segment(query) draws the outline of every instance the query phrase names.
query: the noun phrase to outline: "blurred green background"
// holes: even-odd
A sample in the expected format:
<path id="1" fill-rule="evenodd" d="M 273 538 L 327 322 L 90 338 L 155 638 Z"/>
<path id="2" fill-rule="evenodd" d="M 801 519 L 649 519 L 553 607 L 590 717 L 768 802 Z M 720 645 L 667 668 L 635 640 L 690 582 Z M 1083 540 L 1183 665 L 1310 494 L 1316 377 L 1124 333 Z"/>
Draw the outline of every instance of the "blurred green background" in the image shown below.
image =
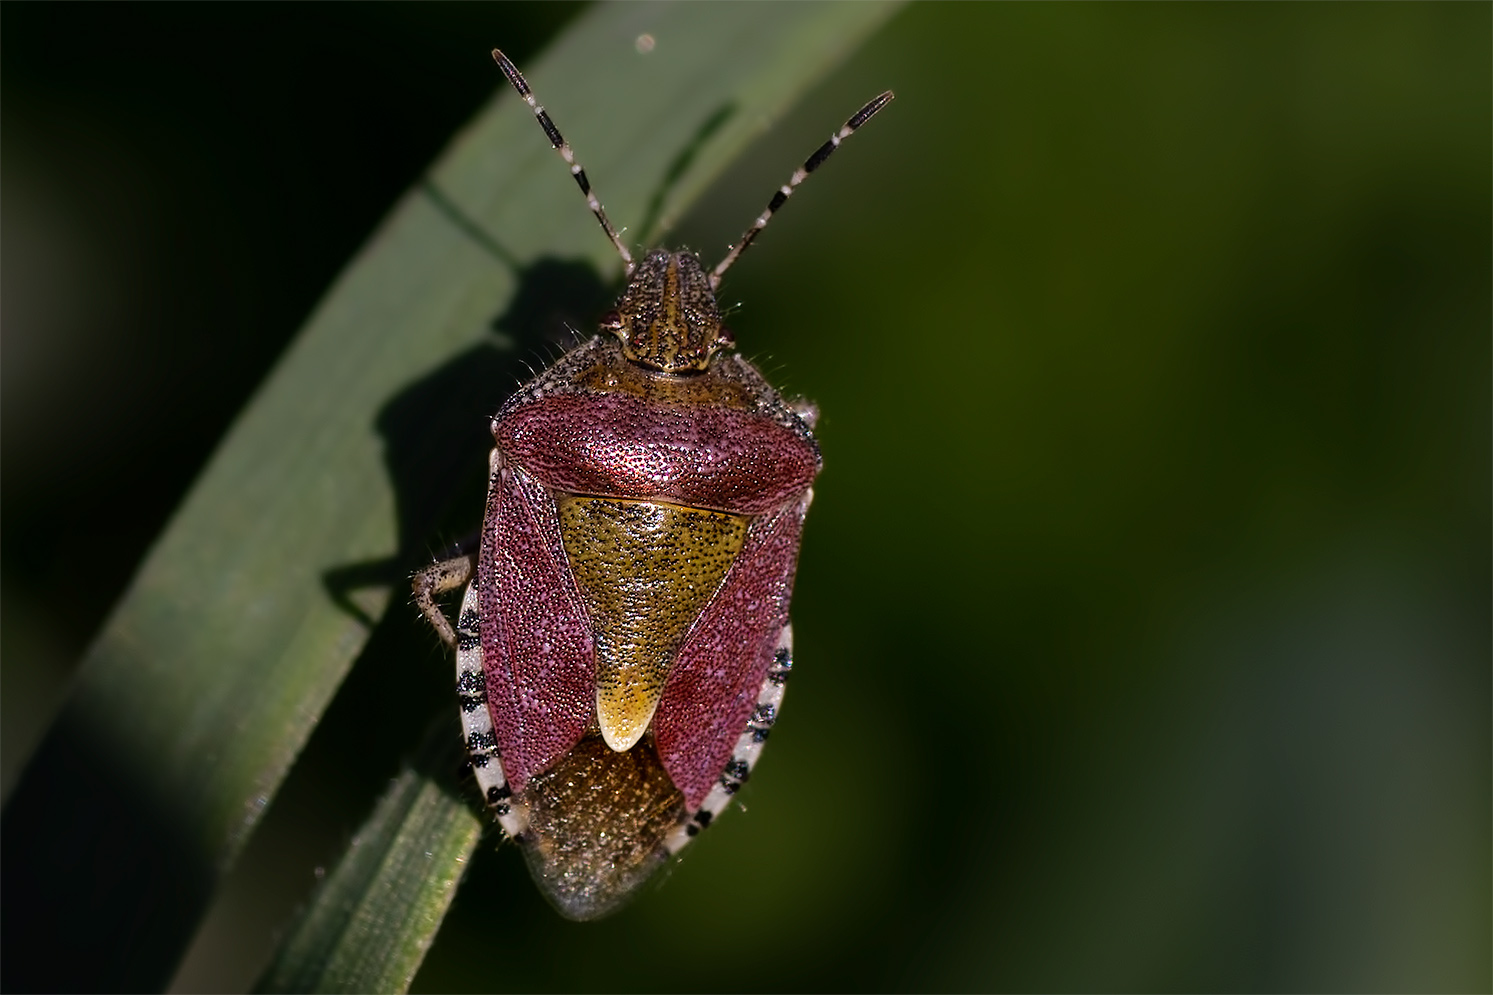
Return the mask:
<path id="1" fill-rule="evenodd" d="M 899 97 L 785 208 L 722 289 L 740 345 L 783 389 L 818 401 L 826 463 L 806 533 L 795 606 L 798 669 L 781 722 L 742 804 L 634 907 L 598 925 L 566 924 L 542 904 L 514 850 L 485 846 L 415 987 L 427 990 L 971 989 L 1488 990 L 1490 968 L 1490 321 L 1493 10 L 1485 5 L 930 5 L 909 7 L 755 146 L 668 238 L 716 258 L 799 160 L 866 98 L 889 86 Z M 2 45 L 5 283 L 0 391 L 3 767 L 7 793 L 61 695 L 71 666 L 214 445 L 337 271 L 458 126 L 500 85 L 485 50 L 499 42 L 523 65 L 577 8 L 454 6 L 283 7 L 7 7 Z M 402 651 L 408 675 L 359 667 L 327 719 L 331 730 L 400 722 L 386 765 L 350 773 L 339 732 L 318 733 L 225 887 L 175 982 L 180 991 L 247 987 L 290 913 L 341 849 L 430 711 L 449 705 L 449 666 L 397 602 L 373 644 Z"/>

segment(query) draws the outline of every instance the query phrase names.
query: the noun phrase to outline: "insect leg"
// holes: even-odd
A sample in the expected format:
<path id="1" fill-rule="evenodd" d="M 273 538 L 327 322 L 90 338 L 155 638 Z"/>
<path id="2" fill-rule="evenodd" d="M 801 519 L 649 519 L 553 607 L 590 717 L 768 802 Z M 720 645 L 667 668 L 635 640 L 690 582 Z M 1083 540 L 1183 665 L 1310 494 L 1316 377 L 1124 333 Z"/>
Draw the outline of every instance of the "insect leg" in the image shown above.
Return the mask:
<path id="1" fill-rule="evenodd" d="M 448 647 L 456 647 L 457 636 L 449 620 L 435 600 L 437 596 L 466 584 L 475 573 L 476 557 L 475 552 L 435 563 L 417 572 L 411 579 L 415 603 L 429 623 Z"/>
<path id="2" fill-rule="evenodd" d="M 802 398 L 789 399 L 788 405 L 791 411 L 812 431 L 816 426 L 819 415 L 818 406 L 812 402 Z"/>

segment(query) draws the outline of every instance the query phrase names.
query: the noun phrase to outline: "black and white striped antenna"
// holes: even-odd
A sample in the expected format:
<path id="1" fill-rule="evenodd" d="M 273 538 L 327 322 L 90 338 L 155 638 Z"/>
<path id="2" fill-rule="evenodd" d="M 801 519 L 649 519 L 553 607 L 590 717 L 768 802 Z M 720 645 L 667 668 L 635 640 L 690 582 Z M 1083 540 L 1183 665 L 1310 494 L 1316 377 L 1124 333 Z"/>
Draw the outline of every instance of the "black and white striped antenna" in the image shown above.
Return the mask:
<path id="1" fill-rule="evenodd" d="M 529 106 L 552 145 L 561 155 L 586 198 L 588 205 L 624 262 L 627 275 L 631 275 L 635 267 L 634 259 L 610 222 L 599 200 L 593 191 L 583 168 L 576 160 L 572 150 L 542 106 L 536 100 L 525 78 L 511 60 L 496 47 L 491 54 L 506 78 Z"/>
<path id="2" fill-rule="evenodd" d="M 825 162 L 840 144 L 895 98 L 891 91 L 886 91 L 867 103 L 807 159 L 775 193 L 764 211 L 745 232 L 739 241 L 710 273 L 709 280 L 712 291 L 717 288 L 723 275 L 752 243 L 778 210 L 805 179 Z M 588 205 L 624 262 L 627 275 L 631 276 L 636 264 L 592 189 L 583 167 L 578 163 L 571 148 L 543 107 L 536 100 L 525 78 L 514 64 L 501 50 L 493 49 L 492 56 L 507 79 L 528 105 L 554 148 L 559 152 L 586 198 Z"/>
<path id="3" fill-rule="evenodd" d="M 789 181 L 774 194 L 765 210 L 746 231 L 740 240 L 711 272 L 710 283 L 712 290 L 717 288 L 723 275 L 752 243 L 774 214 L 809 175 L 826 161 L 844 139 L 848 137 L 895 98 L 892 91 L 886 91 L 869 102 L 851 117 L 842 128 L 805 160 L 804 164 L 794 172 Z"/>

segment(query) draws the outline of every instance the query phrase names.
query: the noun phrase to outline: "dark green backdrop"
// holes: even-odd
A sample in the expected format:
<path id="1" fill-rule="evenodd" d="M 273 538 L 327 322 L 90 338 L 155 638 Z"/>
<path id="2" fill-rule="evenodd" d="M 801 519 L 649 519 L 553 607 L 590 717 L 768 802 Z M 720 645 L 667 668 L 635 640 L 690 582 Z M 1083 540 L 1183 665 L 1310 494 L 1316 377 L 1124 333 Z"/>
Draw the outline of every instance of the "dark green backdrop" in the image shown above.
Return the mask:
<path id="1" fill-rule="evenodd" d="M 1490 978 L 1490 163 L 1490 7 L 1435 5 L 933 5 L 908 8 L 747 155 L 670 238 L 716 257 L 798 160 L 865 98 L 889 86 L 899 98 L 794 199 L 725 286 L 739 343 L 781 386 L 819 401 L 826 466 L 807 528 L 795 607 L 799 668 L 779 727 L 743 803 L 660 887 L 615 919 L 584 927 L 562 922 L 536 897 L 515 852 L 483 849 L 417 989 L 1004 989 L 1487 990 Z M 6 7 L 4 20 L 3 725 L 7 793 L 84 644 L 225 427 L 343 262 L 458 126 L 499 83 L 485 50 L 499 41 L 522 63 L 564 22 L 569 7 Z M 322 736 L 267 817 L 177 981 L 184 990 L 248 985 L 280 925 L 367 811 Z M 397 607 L 379 641 L 406 640 L 425 696 L 443 696 L 446 666 Z M 348 695 L 388 699 L 400 690 L 355 672 Z"/>

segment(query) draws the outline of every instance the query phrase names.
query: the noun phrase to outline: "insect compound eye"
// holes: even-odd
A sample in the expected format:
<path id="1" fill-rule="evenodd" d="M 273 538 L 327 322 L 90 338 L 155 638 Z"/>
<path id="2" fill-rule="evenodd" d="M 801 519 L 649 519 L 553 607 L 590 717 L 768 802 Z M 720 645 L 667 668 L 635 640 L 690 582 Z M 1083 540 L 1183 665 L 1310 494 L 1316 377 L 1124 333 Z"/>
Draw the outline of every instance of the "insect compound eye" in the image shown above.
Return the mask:
<path id="1" fill-rule="evenodd" d="M 613 309 L 604 314 L 600 320 L 599 325 L 599 330 L 615 333 L 620 333 L 624 326 L 622 318 L 620 314 L 617 310 Z"/>

